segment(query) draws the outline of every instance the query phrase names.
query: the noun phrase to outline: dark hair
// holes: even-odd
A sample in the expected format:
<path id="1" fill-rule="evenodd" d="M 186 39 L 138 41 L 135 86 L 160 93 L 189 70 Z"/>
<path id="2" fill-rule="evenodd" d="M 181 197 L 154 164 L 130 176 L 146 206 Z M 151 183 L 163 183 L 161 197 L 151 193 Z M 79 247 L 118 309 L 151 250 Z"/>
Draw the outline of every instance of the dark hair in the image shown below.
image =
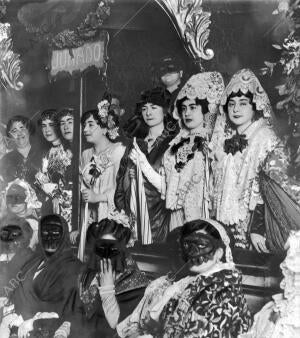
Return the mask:
<path id="1" fill-rule="evenodd" d="M 15 116 L 14 116 L 8 121 L 6 129 L 6 134 L 9 138 L 10 136 L 10 131 L 12 127 L 12 125 L 16 122 L 21 122 L 27 129 L 29 133 L 29 135 L 33 135 L 35 130 L 34 126 L 29 118 L 26 117 L 21 115 L 17 115 Z"/>
<path id="2" fill-rule="evenodd" d="M 185 223 L 181 229 L 181 238 L 182 238 L 191 234 L 197 231 L 201 230 L 205 231 L 208 235 L 212 236 L 217 242 L 218 246 L 218 248 L 222 248 L 225 253 L 225 246 L 217 229 L 212 225 L 208 222 L 203 220 L 196 220 Z"/>
<path id="3" fill-rule="evenodd" d="M 202 109 L 202 114 L 205 115 L 209 111 L 208 107 L 208 103 L 207 99 L 200 99 L 196 97 L 195 99 L 195 103 L 196 105 L 200 105 Z M 181 116 L 182 112 L 182 105 L 184 101 L 188 100 L 188 97 L 186 96 L 176 102 L 176 106 L 178 111 L 179 116 Z"/>
<path id="4" fill-rule="evenodd" d="M 249 91 L 246 92 L 248 93 L 243 93 L 240 89 L 239 91 L 235 93 L 233 92 L 229 95 L 225 104 L 223 107 L 224 111 L 228 118 L 228 104 L 231 98 L 244 96 L 248 98 L 249 99 L 255 113 L 254 118 L 254 120 L 258 120 L 259 118 L 263 117 L 263 112 L 258 110 L 257 111 L 256 105 L 253 101 L 253 94 Z"/>
<path id="5" fill-rule="evenodd" d="M 41 126 L 43 121 L 48 119 L 55 122 L 56 124 L 57 110 L 55 109 L 47 109 L 42 112 L 39 119 L 38 120 L 38 125 Z"/>
<path id="6" fill-rule="evenodd" d="M 104 235 L 109 234 L 113 235 L 119 242 L 123 242 L 127 244 L 131 236 L 131 230 L 123 225 L 116 222 L 116 221 L 107 218 L 103 219 L 99 222 L 95 222 L 90 225 L 87 232 L 87 242 L 92 242 L 104 236 Z"/>
<path id="7" fill-rule="evenodd" d="M 156 87 L 142 92 L 141 95 L 140 102 L 138 103 L 140 107 L 144 106 L 145 104 L 150 103 L 154 104 L 163 108 L 165 108 L 164 112 L 167 111 L 170 105 L 171 97 L 170 93 L 164 88 L 162 87 Z"/>
<path id="8" fill-rule="evenodd" d="M 106 123 L 100 118 L 98 110 L 94 109 L 95 110 L 90 110 L 85 112 L 82 116 L 81 119 L 81 123 L 83 127 L 85 123 L 88 118 L 92 117 L 101 128 L 108 128 L 108 118 Z M 118 127 L 119 125 L 119 118 L 112 109 L 108 111 L 108 116 L 112 116 L 113 121 L 116 126 Z M 111 139 L 108 133 L 107 132 L 106 137 L 113 143 L 119 142 L 119 137 L 114 138 L 116 139 Z"/>
<path id="9" fill-rule="evenodd" d="M 57 125 L 59 126 L 60 122 L 63 117 L 68 116 L 74 117 L 74 109 L 72 108 L 64 107 L 66 108 L 62 108 L 58 113 L 57 111 L 56 117 L 55 115 Z"/>

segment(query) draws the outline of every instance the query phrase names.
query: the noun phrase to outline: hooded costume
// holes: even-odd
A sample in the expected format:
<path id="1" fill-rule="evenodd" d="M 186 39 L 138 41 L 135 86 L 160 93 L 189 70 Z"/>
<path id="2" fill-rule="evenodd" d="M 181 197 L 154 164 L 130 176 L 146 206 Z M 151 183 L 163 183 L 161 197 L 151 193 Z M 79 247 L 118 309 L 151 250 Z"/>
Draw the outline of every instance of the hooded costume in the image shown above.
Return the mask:
<path id="1" fill-rule="evenodd" d="M 40 249 L 34 256 L 23 268 L 19 277 L 20 282 L 13 294 L 11 300 L 14 305 L 16 314 L 21 315 L 25 321 L 33 317 L 39 312 L 54 312 L 58 314 L 59 318 L 46 329 L 38 325 L 38 321 L 35 322 L 35 330 L 49 330 L 48 336 L 51 337 L 59 326 L 65 321 L 71 322 L 71 336 L 77 330 L 73 330 L 72 324 L 76 324 L 77 318 L 75 313 L 76 309 L 75 299 L 77 283 L 77 279 L 82 267 L 82 263 L 75 257 L 70 246 L 68 226 L 65 220 L 60 215 L 55 215 L 60 221 L 62 229 L 62 234 L 56 252 L 50 256 L 46 254 L 44 247 L 40 244 Z M 42 243 L 41 232 L 41 222 L 39 228 L 39 242 Z M 76 334 L 72 336 L 76 337 Z"/>
<path id="2" fill-rule="evenodd" d="M 88 235 L 92 234 L 92 236 L 88 236 L 91 251 L 88 265 L 88 269 L 81 274 L 79 286 L 79 296 L 81 300 L 81 311 L 83 312 L 84 320 L 82 324 L 84 331 L 82 337 L 89 338 L 110 338 L 114 336 L 116 324 L 122 320 L 130 314 L 143 296 L 145 288 L 149 284 L 149 280 L 144 273 L 139 270 L 136 263 L 130 255 L 126 247 L 127 240 L 124 237 L 124 231 L 120 230 L 124 225 L 111 220 L 106 219 L 99 223 L 93 223 L 89 229 Z M 99 258 L 111 258 L 113 269 L 116 273 L 116 279 L 114 285 L 99 286 Z M 118 229 L 115 241 L 108 240 L 105 245 L 105 240 L 101 239 L 104 234 L 110 234 L 107 230 L 113 222 Z M 111 253 L 118 252 L 117 255 Z"/>
<path id="3" fill-rule="evenodd" d="M 216 262 L 206 273 L 190 274 L 178 280 L 169 277 L 170 275 L 161 277 L 152 282 L 147 288 L 143 298 L 133 312 L 122 322 L 117 327 L 118 334 L 122 338 L 144 337 L 143 335 L 155 338 L 193 338 L 236 337 L 250 327 L 252 320 L 241 287 L 241 275 L 235 268 L 232 258 L 229 239 L 224 228 L 218 222 L 211 220 L 205 220 L 219 233 L 220 241 L 224 247 L 225 262 Z M 197 230 L 190 233 L 190 246 L 197 246 L 197 251 L 203 250 L 203 242 L 196 241 L 193 235 L 197 234 Z M 209 236 L 213 242 L 213 237 Z M 190 249 L 187 254 L 191 254 Z"/>

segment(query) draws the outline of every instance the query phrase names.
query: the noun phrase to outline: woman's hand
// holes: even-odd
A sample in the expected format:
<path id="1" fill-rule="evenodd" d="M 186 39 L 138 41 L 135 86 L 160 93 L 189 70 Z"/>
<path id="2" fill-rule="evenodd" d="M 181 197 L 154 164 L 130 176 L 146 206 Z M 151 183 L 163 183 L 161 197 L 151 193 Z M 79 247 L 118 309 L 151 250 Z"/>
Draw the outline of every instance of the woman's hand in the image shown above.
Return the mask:
<path id="1" fill-rule="evenodd" d="M 150 170 L 153 170 L 147 159 L 146 155 L 141 151 L 134 138 L 133 146 L 134 144 L 134 147 L 130 153 L 129 156 L 132 161 L 135 165 L 139 164 L 142 172 L 143 172 L 145 176 L 150 167 Z"/>
<path id="2" fill-rule="evenodd" d="M 76 243 L 77 238 L 79 235 L 79 231 L 77 230 L 73 231 L 70 233 L 70 238 L 71 244 L 75 245 Z"/>
<path id="3" fill-rule="evenodd" d="M 115 281 L 115 271 L 113 271 L 112 266 L 111 259 L 101 259 L 100 262 L 100 274 L 99 279 L 100 285 L 101 287 L 105 286 L 114 285 Z"/>
<path id="4" fill-rule="evenodd" d="M 82 190 L 82 196 L 84 201 L 90 203 L 96 203 L 100 202 L 101 198 L 101 195 L 99 194 L 94 193 L 91 189 L 86 189 Z"/>
<path id="5" fill-rule="evenodd" d="M 266 246 L 266 238 L 263 236 L 259 234 L 255 233 L 251 233 L 250 236 L 251 240 L 253 245 L 256 250 L 257 251 L 261 253 L 261 252 L 268 253 L 269 251 Z"/>
<path id="6" fill-rule="evenodd" d="M 32 318 L 30 319 L 25 321 L 19 326 L 18 331 L 18 338 L 27 338 L 31 330 L 32 332 L 33 328 L 33 320 Z"/>

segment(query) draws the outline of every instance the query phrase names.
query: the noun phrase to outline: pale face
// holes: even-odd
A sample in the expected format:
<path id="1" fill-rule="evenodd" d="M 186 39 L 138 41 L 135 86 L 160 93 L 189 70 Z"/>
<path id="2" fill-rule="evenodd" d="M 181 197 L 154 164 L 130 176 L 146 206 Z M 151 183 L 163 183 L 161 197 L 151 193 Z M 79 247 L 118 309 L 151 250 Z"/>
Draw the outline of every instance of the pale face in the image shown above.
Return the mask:
<path id="1" fill-rule="evenodd" d="M 118 116 L 122 116 L 124 113 L 124 109 L 121 109 L 120 102 L 118 98 L 113 97 L 111 101 L 110 108 L 110 109 L 114 110 L 115 114 Z"/>
<path id="2" fill-rule="evenodd" d="M 21 122 L 14 122 L 12 125 L 9 133 L 12 139 L 15 141 L 17 148 L 24 148 L 30 145 L 29 132 L 25 125 Z"/>
<path id="3" fill-rule="evenodd" d="M 182 71 L 178 72 L 175 72 L 167 73 L 162 76 L 161 75 L 161 80 L 163 84 L 167 87 L 171 87 L 178 83 L 180 83 L 182 75 Z"/>
<path id="4" fill-rule="evenodd" d="M 245 96 L 240 96 L 242 97 L 231 97 L 228 103 L 228 115 L 231 122 L 237 127 L 242 128 L 246 128 L 252 123 L 255 113 L 255 112 L 251 103 L 250 104 L 250 99 Z"/>
<path id="5" fill-rule="evenodd" d="M 18 204 L 8 204 L 7 206 L 9 211 L 14 214 L 18 216 L 23 217 L 27 210 L 26 203 L 20 203 Z"/>
<path id="6" fill-rule="evenodd" d="M 192 131 L 199 128 L 203 126 L 203 116 L 202 109 L 201 105 L 197 105 L 194 99 L 188 99 L 183 102 L 181 107 L 182 113 L 182 121 L 184 125 L 188 130 Z"/>
<path id="7" fill-rule="evenodd" d="M 60 130 L 62 135 L 65 140 L 72 142 L 73 138 L 74 126 L 74 117 L 70 115 L 65 115 L 67 116 L 63 116 L 60 120 Z"/>
<path id="8" fill-rule="evenodd" d="M 164 115 L 163 108 L 160 106 L 150 103 L 146 103 L 142 108 L 142 115 L 145 122 L 150 128 L 158 125 L 163 124 L 164 119 Z"/>
<path id="9" fill-rule="evenodd" d="M 55 123 L 54 121 L 49 119 L 45 119 L 44 121 L 43 119 L 41 126 L 43 135 L 47 141 L 53 143 L 58 140 L 58 135 L 56 134 L 55 127 Z"/>
<path id="10" fill-rule="evenodd" d="M 83 131 L 84 135 L 86 138 L 87 142 L 94 144 L 98 143 L 105 133 L 104 131 L 97 122 L 91 115 L 85 122 L 83 127 Z"/>

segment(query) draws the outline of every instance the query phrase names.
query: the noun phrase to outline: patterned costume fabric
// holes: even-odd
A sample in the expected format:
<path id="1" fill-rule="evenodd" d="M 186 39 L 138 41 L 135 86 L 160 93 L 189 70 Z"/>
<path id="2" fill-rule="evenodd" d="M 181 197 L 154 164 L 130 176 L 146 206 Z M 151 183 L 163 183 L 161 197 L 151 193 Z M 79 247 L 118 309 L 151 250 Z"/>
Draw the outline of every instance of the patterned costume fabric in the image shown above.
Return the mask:
<path id="1" fill-rule="evenodd" d="M 212 166 L 213 175 L 211 199 L 212 199 L 212 214 L 229 229 L 233 235 L 235 240 L 234 245 L 237 247 L 250 249 L 251 245 L 249 236 L 251 219 L 252 214 L 256 207 L 265 203 L 261 194 L 259 175 L 268 155 L 274 151 L 277 147 L 282 147 L 281 140 L 277 137 L 272 124 L 272 112 L 270 102 L 266 93 L 253 72 L 248 69 L 243 69 L 235 74 L 226 88 L 221 99 L 221 105 L 220 114 L 217 119 L 216 126 L 209 146 L 211 150 Z M 253 96 L 253 101 L 257 110 L 261 112 L 263 116 L 251 124 L 240 138 L 241 143 L 237 148 L 233 141 L 237 134 L 235 129 L 232 125 L 228 123 L 224 108 L 230 95 L 239 92 L 245 93 L 250 92 Z"/>
<path id="2" fill-rule="evenodd" d="M 218 111 L 220 99 L 224 89 L 224 83 L 221 74 L 217 72 L 204 72 L 192 76 L 182 88 L 179 93 L 176 100 L 173 115 L 176 120 L 180 119 L 179 113 L 177 109 L 176 102 L 184 98 L 206 100 L 208 101 L 208 112 L 204 116 L 203 126 L 200 125 L 196 134 L 190 135 L 190 131 L 182 125 L 179 133 L 170 144 L 170 148 L 166 151 L 163 161 L 163 166 L 161 170 L 162 180 L 162 197 L 166 202 L 166 208 L 171 210 L 170 231 L 188 221 L 208 217 L 208 160 L 203 150 L 205 146 L 205 140 L 209 139 L 214 125 L 214 121 Z"/>
<path id="3" fill-rule="evenodd" d="M 82 274 L 80 284 L 80 297 L 82 304 L 81 308 L 84 315 L 84 320 L 82 324 L 82 337 L 91 338 L 98 337 L 109 338 L 114 335 L 114 330 L 110 327 L 106 318 L 106 314 L 99 295 L 98 282 L 95 282 L 96 271 L 89 270 Z M 115 297 L 120 310 L 120 315 L 119 320 L 122 320 L 131 313 L 142 297 L 145 289 L 149 283 L 149 280 L 143 272 L 139 271 L 135 262 L 128 256 L 126 260 L 126 267 L 123 273 L 118 276 L 115 283 Z"/>
<path id="4" fill-rule="evenodd" d="M 251 325 L 252 318 L 241 290 L 241 276 L 237 270 L 229 270 L 225 269 L 208 276 L 199 275 L 192 277 L 187 277 L 173 284 L 167 277 L 162 277 L 152 282 L 146 290 L 143 299 L 131 315 L 118 325 L 118 334 L 123 338 L 138 337 L 136 336 L 150 334 L 155 338 L 191 338 L 206 337 L 215 338 L 232 336 L 236 337 L 241 333 L 246 332 Z M 157 321 L 153 319 L 153 313 L 160 301 L 166 297 L 166 303 Z"/>
<path id="5" fill-rule="evenodd" d="M 86 149 L 82 155 L 82 189 L 87 188 L 92 189 L 97 194 L 106 194 L 107 198 L 107 202 L 101 202 L 94 204 L 96 205 L 89 204 L 89 213 L 90 219 L 89 223 L 92 221 L 99 221 L 107 217 L 109 213 L 115 209 L 114 200 L 114 196 L 116 185 L 116 179 L 121 159 L 125 151 L 125 147 L 120 143 L 114 143 L 113 145 L 98 155 L 95 154 L 93 148 Z"/>
<path id="6" fill-rule="evenodd" d="M 183 293 L 169 301 L 164 310 L 161 316 L 164 323 L 161 336 L 165 338 L 175 338 L 184 337 L 188 338 L 209 337 L 213 338 L 230 336 L 237 337 L 241 332 L 246 332 L 251 324 L 251 316 L 246 304 L 246 301 L 241 291 L 241 276 L 237 271 L 223 270 L 210 276 L 200 276 L 190 284 L 186 288 Z"/>
<path id="7" fill-rule="evenodd" d="M 163 180 L 167 184 L 162 191 L 162 197 L 166 202 L 166 208 L 171 210 L 171 215 L 170 230 L 180 226 L 187 221 L 202 218 L 202 205 L 204 201 L 206 193 L 205 186 L 205 156 L 199 147 L 196 146 L 194 140 L 199 136 L 190 136 L 186 130 L 181 130 L 171 143 L 169 148 L 164 155 L 162 172 Z M 182 139 L 188 140 L 188 143 L 182 143 Z"/>

